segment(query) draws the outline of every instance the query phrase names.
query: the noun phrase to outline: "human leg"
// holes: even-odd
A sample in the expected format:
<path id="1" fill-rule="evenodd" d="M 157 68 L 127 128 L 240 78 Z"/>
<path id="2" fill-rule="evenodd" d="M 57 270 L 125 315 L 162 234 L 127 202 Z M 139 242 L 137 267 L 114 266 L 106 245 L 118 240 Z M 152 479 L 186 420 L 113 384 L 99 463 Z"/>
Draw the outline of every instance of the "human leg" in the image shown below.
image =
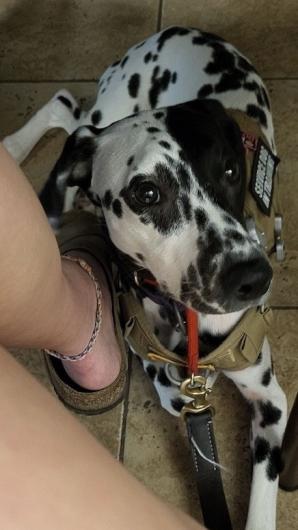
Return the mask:
<path id="1" fill-rule="evenodd" d="M 98 443 L 70 413 L 56 400 L 0 346 L 0 371 L 1 375 L 0 400 L 1 433 L 0 442 L 0 489 L 1 493 L 0 506 L 0 528 L 10 530 L 51 530 L 56 527 L 65 530 L 96 530 L 100 529 L 145 530 L 179 530 L 203 530 L 200 525 L 185 515 L 169 507 L 150 493 L 130 475 Z"/>
<path id="2" fill-rule="evenodd" d="M 20 169 L 6 151 L 0 144 L 0 182 L 1 186 L 0 205 L 1 246 L 0 273 L 0 342 L 6 346 L 17 346 L 46 347 L 67 354 L 73 354 L 81 352 L 89 341 L 93 329 L 96 306 L 95 286 L 86 273 L 75 263 L 61 259 L 56 241 L 45 215 L 34 192 Z M 110 384 L 116 378 L 120 365 L 120 356 L 114 331 L 110 305 L 109 292 L 104 273 L 97 261 L 84 255 L 84 259 L 88 260 L 100 282 L 103 294 L 102 306 L 103 310 L 102 328 L 92 352 L 85 359 L 76 362 L 75 381 L 89 389 L 101 388 Z"/>

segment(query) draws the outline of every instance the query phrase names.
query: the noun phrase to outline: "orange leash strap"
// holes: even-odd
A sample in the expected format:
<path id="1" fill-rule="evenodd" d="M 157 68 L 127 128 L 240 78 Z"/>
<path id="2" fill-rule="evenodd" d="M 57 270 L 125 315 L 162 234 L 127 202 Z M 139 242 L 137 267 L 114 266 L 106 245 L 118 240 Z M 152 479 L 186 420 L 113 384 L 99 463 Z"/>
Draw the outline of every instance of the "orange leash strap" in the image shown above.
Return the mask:
<path id="1" fill-rule="evenodd" d="M 199 353 L 199 319 L 198 315 L 194 310 L 187 308 L 185 312 L 187 328 L 188 344 L 188 355 L 187 360 L 188 370 L 189 376 L 196 375 L 198 371 Z"/>

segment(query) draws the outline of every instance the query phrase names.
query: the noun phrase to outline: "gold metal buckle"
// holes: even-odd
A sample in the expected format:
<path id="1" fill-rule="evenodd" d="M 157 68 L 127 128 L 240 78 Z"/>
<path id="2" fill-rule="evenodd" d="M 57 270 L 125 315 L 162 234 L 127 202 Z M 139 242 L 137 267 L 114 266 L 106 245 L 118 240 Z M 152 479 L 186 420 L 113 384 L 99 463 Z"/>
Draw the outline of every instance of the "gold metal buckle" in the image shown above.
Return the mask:
<path id="1" fill-rule="evenodd" d="M 192 398 L 191 402 L 185 404 L 181 411 L 182 418 L 188 413 L 197 414 L 211 408 L 212 414 L 216 411 L 207 400 L 207 398 L 210 393 L 212 389 L 207 387 L 207 378 L 201 375 L 193 376 L 185 380 L 181 383 L 180 390 L 181 393 L 186 396 Z M 202 368 L 203 364 L 199 367 Z"/>

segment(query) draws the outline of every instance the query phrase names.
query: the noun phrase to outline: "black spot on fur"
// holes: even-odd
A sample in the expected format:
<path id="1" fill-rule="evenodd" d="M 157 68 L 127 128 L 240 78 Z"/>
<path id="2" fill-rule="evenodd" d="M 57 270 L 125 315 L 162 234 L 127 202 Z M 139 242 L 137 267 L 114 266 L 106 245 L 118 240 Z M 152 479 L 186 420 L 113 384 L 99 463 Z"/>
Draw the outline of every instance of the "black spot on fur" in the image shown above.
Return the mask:
<path id="1" fill-rule="evenodd" d="M 151 364 L 149 364 L 146 368 L 146 372 L 147 372 L 151 380 L 155 380 L 154 379 L 156 375 L 157 371 L 155 366 Z"/>
<path id="2" fill-rule="evenodd" d="M 115 215 L 119 218 L 123 217 L 122 216 L 122 207 L 121 203 L 119 199 L 115 199 L 112 204 L 112 208 Z"/>
<path id="3" fill-rule="evenodd" d="M 181 36 L 186 35 L 191 32 L 188 29 L 180 27 L 175 27 L 175 26 L 169 28 L 162 32 L 158 39 L 158 43 L 157 50 L 161 51 L 167 40 L 170 40 L 172 37 L 177 36 Z"/>
<path id="4" fill-rule="evenodd" d="M 158 54 L 154 54 L 152 58 L 152 61 L 155 62 L 156 62 L 158 58 Z"/>
<path id="5" fill-rule="evenodd" d="M 179 182 L 182 188 L 187 191 L 190 191 L 190 177 L 189 173 L 183 164 L 179 163 L 176 167 L 176 171 Z"/>
<path id="6" fill-rule="evenodd" d="M 102 114 L 100 110 L 97 110 L 93 112 L 91 116 L 92 124 L 95 126 L 99 124 L 102 118 Z"/>
<path id="7" fill-rule="evenodd" d="M 256 365 L 257 365 L 261 364 L 262 360 L 262 352 L 260 352 L 259 356 L 258 356 L 256 361 L 255 364 Z"/>
<path id="8" fill-rule="evenodd" d="M 269 111 L 270 109 L 270 103 L 268 95 L 264 87 L 262 86 L 261 85 L 260 89 L 262 93 L 266 107 L 267 107 Z"/>
<path id="9" fill-rule="evenodd" d="M 133 109 L 134 114 L 135 113 L 138 113 L 139 111 L 139 105 L 135 105 Z"/>
<path id="10" fill-rule="evenodd" d="M 236 75 L 235 76 L 233 71 L 232 73 L 223 73 L 223 74 L 219 82 L 215 85 L 214 89 L 216 93 L 220 93 L 225 92 L 231 90 L 236 90 L 240 88 L 241 86 L 241 82 Z"/>
<path id="11" fill-rule="evenodd" d="M 245 239 L 243 235 L 235 230 L 231 229 L 229 230 L 225 230 L 224 235 L 229 239 L 235 242 L 240 243 L 244 243 L 245 241 Z"/>
<path id="12" fill-rule="evenodd" d="M 282 414 L 281 410 L 276 407 L 269 401 L 265 402 L 259 402 L 259 408 L 263 418 L 260 424 L 261 427 L 264 428 L 270 425 L 273 425 L 278 423 L 280 419 Z"/>
<path id="13" fill-rule="evenodd" d="M 174 85 L 176 83 L 177 79 L 177 72 L 173 72 L 172 75 L 171 81 Z"/>
<path id="14" fill-rule="evenodd" d="M 152 59 L 152 54 L 153 53 L 149 52 L 144 56 L 144 62 L 147 63 Z"/>
<path id="15" fill-rule="evenodd" d="M 132 98 L 136 98 L 137 97 L 140 85 L 140 74 L 136 73 L 130 77 L 128 84 L 128 90 L 129 94 Z"/>
<path id="16" fill-rule="evenodd" d="M 164 116 L 163 112 L 156 112 L 155 114 L 154 112 L 154 116 L 156 119 L 160 119 Z"/>
<path id="17" fill-rule="evenodd" d="M 153 71 L 151 79 L 151 87 L 149 91 L 149 99 L 151 107 L 154 108 L 157 106 L 160 93 L 167 90 L 171 79 L 171 72 L 166 68 L 160 77 L 159 74 L 160 69 L 157 65 Z"/>
<path id="18" fill-rule="evenodd" d="M 166 141 L 163 140 L 159 141 L 159 144 L 166 149 L 170 150 L 171 149 L 171 145 Z"/>
<path id="19" fill-rule="evenodd" d="M 129 157 L 127 161 L 127 166 L 129 166 L 133 163 L 134 157 L 133 155 Z"/>
<path id="20" fill-rule="evenodd" d="M 147 130 L 149 133 L 156 133 L 161 132 L 160 129 L 159 129 L 155 127 L 148 127 Z"/>
<path id="21" fill-rule="evenodd" d="M 216 74 L 221 73 L 225 71 L 232 71 L 235 67 L 235 58 L 233 53 L 224 48 L 224 46 L 220 45 L 213 50 L 212 62 L 211 60 L 204 69 L 207 74 Z"/>
<path id="22" fill-rule="evenodd" d="M 103 200 L 103 206 L 108 209 L 110 209 L 113 200 L 113 196 L 111 190 L 107 190 L 104 195 Z"/>
<path id="23" fill-rule="evenodd" d="M 72 104 L 70 100 L 66 97 L 62 95 L 59 95 L 57 99 L 62 102 L 65 106 L 71 109 L 72 109 Z"/>
<path id="24" fill-rule="evenodd" d="M 96 136 L 100 134 L 101 134 L 101 129 L 98 128 L 90 125 L 85 127 L 88 129 L 91 133 L 92 131 L 92 134 Z"/>
<path id="25" fill-rule="evenodd" d="M 278 476 L 281 472 L 283 469 L 284 465 L 282 460 L 280 447 L 276 446 L 274 446 L 271 450 L 270 452 L 269 459 L 266 471 L 268 479 L 272 481 L 276 480 Z"/>
<path id="26" fill-rule="evenodd" d="M 206 226 L 207 222 L 207 216 L 204 210 L 197 208 L 195 211 L 195 217 L 196 223 L 199 229 L 200 230 L 204 230 Z"/>
<path id="27" fill-rule="evenodd" d="M 171 400 L 171 404 L 174 410 L 178 412 L 181 412 L 182 408 L 183 408 L 184 404 L 183 400 L 179 397 Z"/>
<path id="28" fill-rule="evenodd" d="M 158 372 L 158 378 L 157 376 L 158 381 L 162 384 L 161 385 L 168 387 L 171 386 L 171 382 L 170 381 L 166 375 L 164 368 L 160 368 Z"/>
<path id="29" fill-rule="evenodd" d="M 190 201 L 188 195 L 184 194 L 180 198 L 182 206 L 184 215 L 187 221 L 190 221 L 192 218 L 192 211 Z"/>
<path id="30" fill-rule="evenodd" d="M 204 98 L 209 96 L 213 92 L 213 88 L 211 84 L 206 84 L 202 86 L 198 92 L 197 97 L 200 98 Z"/>
<path id="31" fill-rule="evenodd" d="M 122 60 L 120 64 L 121 68 L 125 68 L 124 67 L 128 60 L 129 56 L 125 56 Z"/>
<path id="32" fill-rule="evenodd" d="M 209 227 L 207 231 L 207 238 L 208 258 L 209 262 L 217 255 L 221 253 L 223 249 L 223 243 L 215 229 L 213 227 Z"/>
<path id="33" fill-rule="evenodd" d="M 210 45 L 213 44 L 221 43 L 225 43 L 226 41 L 221 37 L 217 35 L 210 32 L 201 32 L 204 38 L 208 40 Z"/>
<path id="34" fill-rule="evenodd" d="M 73 113 L 74 117 L 74 118 L 78 120 L 80 118 L 81 114 L 81 110 L 78 106 L 74 111 Z"/>
<path id="35" fill-rule="evenodd" d="M 144 260 L 144 256 L 140 253 L 136 253 L 137 258 L 141 261 L 143 262 Z"/>
<path id="36" fill-rule="evenodd" d="M 267 386 L 269 385 L 272 377 L 272 373 L 271 368 L 269 368 L 263 373 L 262 378 L 261 382 L 263 384 L 261 385 Z"/>
<path id="37" fill-rule="evenodd" d="M 256 94 L 257 98 L 257 101 L 260 106 L 265 106 L 265 102 L 262 94 L 260 90 L 258 90 Z"/>
<path id="38" fill-rule="evenodd" d="M 101 207 L 101 201 L 98 194 L 90 190 L 86 190 L 86 194 L 90 201 L 96 206 Z"/>
<path id="39" fill-rule="evenodd" d="M 252 64 L 243 57 L 238 57 L 238 67 L 247 72 L 256 72 L 256 71 Z"/>
<path id="40" fill-rule="evenodd" d="M 265 127 L 267 126 L 267 119 L 264 111 L 256 106 L 257 105 L 249 104 L 246 108 L 247 115 L 257 120 Z"/>
<path id="41" fill-rule="evenodd" d="M 254 460 L 256 463 L 260 463 L 264 461 L 267 457 L 269 454 L 270 447 L 269 443 L 265 438 L 257 436 L 255 440 L 254 455 Z"/>
<path id="42" fill-rule="evenodd" d="M 120 64 L 120 60 L 115 61 L 114 64 L 113 62 L 111 66 L 114 67 L 118 66 Z"/>
<path id="43" fill-rule="evenodd" d="M 258 92 L 259 88 L 259 84 L 255 81 L 248 81 L 250 82 L 245 82 L 242 87 L 249 91 L 254 92 Z"/>
<path id="44" fill-rule="evenodd" d="M 165 158 L 170 165 L 173 166 L 175 162 L 175 161 L 170 155 L 166 154 L 165 155 L 164 154 Z"/>
<path id="45" fill-rule="evenodd" d="M 182 161 L 187 162 L 188 162 L 186 154 L 183 150 L 179 150 L 178 154 Z"/>
<path id="46" fill-rule="evenodd" d="M 202 45 L 207 44 L 208 41 L 207 41 L 206 37 L 200 36 L 195 36 L 197 37 L 193 37 L 192 42 L 195 45 Z"/>
<path id="47" fill-rule="evenodd" d="M 178 204 L 179 187 L 177 181 L 169 167 L 164 163 L 159 162 L 154 167 L 151 175 L 146 175 L 146 179 L 150 179 L 158 185 L 160 197 L 158 203 L 150 205 L 143 204 L 136 200 L 135 192 L 144 180 L 144 175 L 140 174 L 133 177 L 130 182 L 128 187 L 121 190 L 121 195 L 130 209 L 136 213 L 144 224 L 152 223 L 155 228 L 162 234 L 166 234 L 170 233 L 181 224 L 182 219 Z"/>

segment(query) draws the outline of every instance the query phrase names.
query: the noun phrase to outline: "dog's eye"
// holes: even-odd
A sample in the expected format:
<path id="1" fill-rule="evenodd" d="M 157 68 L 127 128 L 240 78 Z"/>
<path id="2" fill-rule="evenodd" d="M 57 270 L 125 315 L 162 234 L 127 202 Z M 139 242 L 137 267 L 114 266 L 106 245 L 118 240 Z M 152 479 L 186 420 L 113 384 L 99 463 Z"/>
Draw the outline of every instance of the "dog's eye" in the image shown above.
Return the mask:
<path id="1" fill-rule="evenodd" d="M 135 197 L 138 202 L 143 205 L 152 205 L 158 203 L 160 199 L 160 194 L 158 189 L 154 183 L 147 181 L 148 182 L 143 182 L 138 185 L 134 192 Z"/>
<path id="2" fill-rule="evenodd" d="M 229 161 L 226 162 L 225 166 L 224 175 L 228 182 L 232 184 L 237 182 L 239 178 L 239 171 L 238 167 L 234 162 L 229 160 Z"/>

